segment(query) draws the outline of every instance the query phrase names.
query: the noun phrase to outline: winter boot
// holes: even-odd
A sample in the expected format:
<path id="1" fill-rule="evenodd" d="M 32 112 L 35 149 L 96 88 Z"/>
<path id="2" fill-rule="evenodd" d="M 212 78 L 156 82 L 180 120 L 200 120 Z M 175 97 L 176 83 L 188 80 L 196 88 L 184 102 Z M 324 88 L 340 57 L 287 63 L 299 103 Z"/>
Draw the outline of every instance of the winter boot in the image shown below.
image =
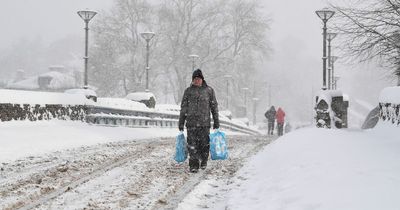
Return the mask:
<path id="1" fill-rule="evenodd" d="M 200 165 L 200 167 L 202 170 L 206 169 L 207 165 L 207 161 L 202 161 Z"/>

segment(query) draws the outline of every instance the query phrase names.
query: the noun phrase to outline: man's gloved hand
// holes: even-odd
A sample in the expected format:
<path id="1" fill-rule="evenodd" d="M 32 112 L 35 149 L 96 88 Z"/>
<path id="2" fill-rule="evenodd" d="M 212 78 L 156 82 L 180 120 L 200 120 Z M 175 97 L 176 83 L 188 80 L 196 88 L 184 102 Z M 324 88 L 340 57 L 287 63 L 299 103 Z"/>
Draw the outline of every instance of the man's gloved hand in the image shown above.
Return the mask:
<path id="1" fill-rule="evenodd" d="M 213 127 L 213 129 L 219 129 L 219 125 L 214 124 Z"/>
<path id="2" fill-rule="evenodd" d="M 179 131 L 182 131 L 183 133 L 184 129 L 183 127 L 179 127 Z"/>

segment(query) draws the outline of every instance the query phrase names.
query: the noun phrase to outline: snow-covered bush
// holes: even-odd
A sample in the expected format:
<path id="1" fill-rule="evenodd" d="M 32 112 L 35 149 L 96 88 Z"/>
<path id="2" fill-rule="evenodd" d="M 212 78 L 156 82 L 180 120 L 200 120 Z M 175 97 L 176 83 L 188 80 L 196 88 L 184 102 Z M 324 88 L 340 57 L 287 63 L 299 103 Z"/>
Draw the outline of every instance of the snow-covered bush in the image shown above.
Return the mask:
<path id="1" fill-rule="evenodd" d="M 388 121 L 396 125 L 400 125 L 400 117 L 399 113 L 400 107 L 400 87 L 389 87 L 384 89 L 383 89 L 380 94 L 379 101 L 379 118 L 383 121 Z"/>

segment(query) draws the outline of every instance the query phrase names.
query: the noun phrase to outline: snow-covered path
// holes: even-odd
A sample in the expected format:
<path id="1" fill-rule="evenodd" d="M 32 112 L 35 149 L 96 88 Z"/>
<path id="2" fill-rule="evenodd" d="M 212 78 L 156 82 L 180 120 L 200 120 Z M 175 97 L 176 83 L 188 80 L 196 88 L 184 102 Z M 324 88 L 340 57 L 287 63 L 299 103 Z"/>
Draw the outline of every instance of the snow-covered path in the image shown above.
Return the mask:
<path id="1" fill-rule="evenodd" d="M 174 151 L 175 138 L 157 138 L 137 141 L 133 140 L 87 146 L 37 156 L 33 156 L 7 163 L 2 166 L 0 186 L 0 209 L 11 209 L 36 206 L 37 209 L 119 209 L 123 208 L 130 209 L 172 209 L 177 207 L 188 193 L 196 186 L 211 182 L 215 184 L 216 188 L 226 185 L 228 181 L 241 166 L 246 158 L 255 153 L 272 140 L 264 137 L 236 136 L 229 136 L 229 146 L 231 157 L 228 161 L 211 161 L 207 169 L 198 174 L 189 174 L 187 164 L 176 164 L 172 158 Z M 51 192 L 54 196 L 48 196 Z"/>

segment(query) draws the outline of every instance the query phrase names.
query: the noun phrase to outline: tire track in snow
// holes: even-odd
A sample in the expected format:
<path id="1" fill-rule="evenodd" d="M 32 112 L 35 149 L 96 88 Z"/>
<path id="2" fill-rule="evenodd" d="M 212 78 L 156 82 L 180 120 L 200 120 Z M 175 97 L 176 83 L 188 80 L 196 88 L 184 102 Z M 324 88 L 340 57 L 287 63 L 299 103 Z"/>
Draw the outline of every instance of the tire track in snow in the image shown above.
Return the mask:
<path id="1" fill-rule="evenodd" d="M 42 179 L 47 179 L 46 183 L 50 186 L 50 190 L 39 193 L 28 189 L 38 187 L 30 184 L 17 188 L 21 191 L 29 191 L 22 194 L 23 201 L 16 199 L 14 203 L 10 202 L 3 204 L 0 198 L 0 208 L 13 209 L 20 207 L 24 209 L 111 209 L 174 209 L 203 179 L 221 179 L 233 176 L 247 158 L 271 141 L 265 137 L 243 136 L 228 136 L 229 142 L 230 157 L 229 161 L 210 161 L 207 169 L 197 174 L 189 173 L 187 162 L 183 164 L 176 164 L 172 158 L 175 148 L 175 139 L 169 138 L 135 141 L 118 142 L 70 150 L 64 153 L 58 153 L 58 160 L 69 161 L 66 165 L 69 169 L 65 172 L 60 172 L 53 168 L 55 175 L 54 179 L 43 175 Z M 36 174 L 43 173 L 43 167 L 38 167 L 38 171 L 32 170 Z M 13 198 L 20 195 L 14 192 L 6 192 Z M 50 160 L 46 163 L 57 165 L 59 163 Z M 40 189 L 46 188 L 45 184 L 39 184 Z M 9 183 L 14 179 L 9 178 Z"/>

